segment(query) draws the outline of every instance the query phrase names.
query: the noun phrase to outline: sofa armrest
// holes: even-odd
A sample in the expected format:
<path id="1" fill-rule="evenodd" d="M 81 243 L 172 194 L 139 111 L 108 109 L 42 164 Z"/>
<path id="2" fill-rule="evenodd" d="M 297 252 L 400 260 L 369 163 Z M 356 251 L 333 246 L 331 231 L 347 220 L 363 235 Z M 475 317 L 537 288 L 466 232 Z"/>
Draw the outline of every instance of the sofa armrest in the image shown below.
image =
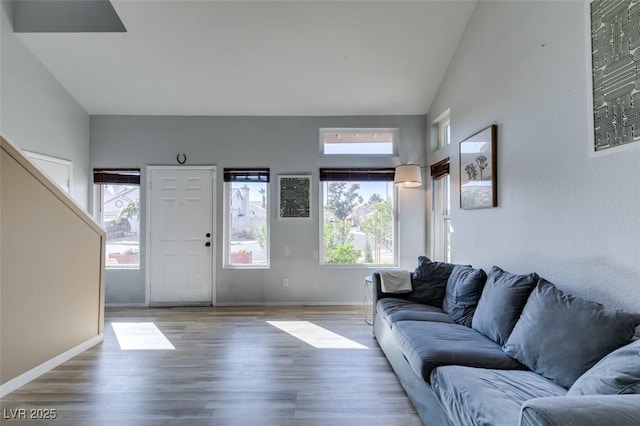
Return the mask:
<path id="1" fill-rule="evenodd" d="M 640 394 L 628 395 L 584 396 L 535 398 L 524 403 L 521 412 L 520 426 L 632 426 L 637 425 L 640 418 Z"/>
<path id="2" fill-rule="evenodd" d="M 387 293 L 382 293 L 380 272 L 374 271 L 371 276 L 372 278 L 372 298 L 373 312 L 373 316 L 374 322 L 376 315 L 376 307 L 378 300 L 388 297 L 405 298 L 408 293 L 397 294 Z"/>
<path id="3" fill-rule="evenodd" d="M 376 314 L 377 310 L 376 309 L 377 301 L 385 296 L 383 294 L 381 290 L 381 280 L 379 272 L 373 272 L 371 276 L 372 278 L 372 303 L 373 321 L 375 321 Z"/>

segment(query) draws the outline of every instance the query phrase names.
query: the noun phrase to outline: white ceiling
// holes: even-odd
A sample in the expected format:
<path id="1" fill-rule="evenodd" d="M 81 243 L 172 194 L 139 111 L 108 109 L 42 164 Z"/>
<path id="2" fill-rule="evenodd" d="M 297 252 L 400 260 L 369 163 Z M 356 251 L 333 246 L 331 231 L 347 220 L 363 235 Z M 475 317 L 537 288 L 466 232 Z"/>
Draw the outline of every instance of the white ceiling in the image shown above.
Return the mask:
<path id="1" fill-rule="evenodd" d="M 155 115 L 350 115 L 425 114 L 428 110 L 474 7 L 474 1 L 221 1 L 112 0 L 113 5 L 127 29 L 127 33 L 19 33 L 20 38 L 85 109 L 90 114 Z"/>

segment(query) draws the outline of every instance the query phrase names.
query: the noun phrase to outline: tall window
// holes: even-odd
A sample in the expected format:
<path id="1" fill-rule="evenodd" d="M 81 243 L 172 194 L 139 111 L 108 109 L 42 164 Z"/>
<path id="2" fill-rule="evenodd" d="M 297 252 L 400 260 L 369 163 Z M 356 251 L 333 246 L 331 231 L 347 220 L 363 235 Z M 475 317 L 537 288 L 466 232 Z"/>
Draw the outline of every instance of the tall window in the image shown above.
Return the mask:
<path id="1" fill-rule="evenodd" d="M 111 269 L 120 268 L 139 269 L 140 263 L 140 169 L 94 169 L 94 183 L 96 187 L 96 209 L 97 219 L 105 229 L 107 234 L 106 249 L 106 268 Z"/>
<path id="2" fill-rule="evenodd" d="M 396 216 L 395 189 L 393 183 L 394 169 L 320 169 L 321 190 L 322 264 L 351 265 L 397 265 L 396 244 Z"/>
<path id="3" fill-rule="evenodd" d="M 368 128 L 364 129 L 346 128 L 322 128 L 320 131 L 320 141 L 322 154 L 327 155 L 385 155 L 390 156 L 395 154 L 397 150 L 398 129 L 394 128 Z"/>
<path id="4" fill-rule="evenodd" d="M 268 189 L 270 169 L 224 169 L 225 195 L 225 241 L 224 254 L 226 267 L 247 268 L 269 268 L 269 198 Z"/>
<path id="5" fill-rule="evenodd" d="M 450 194 L 449 157 L 431 166 L 431 171 L 433 187 L 433 220 L 434 254 L 435 258 L 447 262 L 451 262 L 451 236 L 452 230 L 450 212 L 451 209 Z"/>
<path id="6" fill-rule="evenodd" d="M 451 235 L 453 231 L 451 224 L 451 219 L 449 160 L 449 156 L 444 159 L 436 163 L 431 166 L 432 190 L 433 197 L 432 204 L 433 253 L 435 258 L 447 262 L 451 262 Z M 450 152 L 451 132 L 449 110 L 447 110 L 434 122 L 432 135 L 437 139 L 435 155 L 441 158 Z"/>

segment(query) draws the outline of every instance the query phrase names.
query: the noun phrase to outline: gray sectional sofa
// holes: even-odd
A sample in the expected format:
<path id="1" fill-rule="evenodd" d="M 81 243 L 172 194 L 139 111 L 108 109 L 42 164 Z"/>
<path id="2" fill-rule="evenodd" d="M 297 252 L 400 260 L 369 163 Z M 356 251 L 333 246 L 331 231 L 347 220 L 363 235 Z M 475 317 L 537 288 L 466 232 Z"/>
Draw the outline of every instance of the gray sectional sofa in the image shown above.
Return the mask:
<path id="1" fill-rule="evenodd" d="M 411 274 L 411 291 L 407 293 L 383 293 L 380 272 L 373 273 L 374 335 L 424 423 L 431 426 L 521 425 L 640 426 L 640 340 L 633 336 L 640 321 L 640 315 L 617 310 L 567 294 L 534 273 L 518 276 L 494 266 L 488 273 L 469 266 L 435 262 L 420 256 L 416 271 Z"/>

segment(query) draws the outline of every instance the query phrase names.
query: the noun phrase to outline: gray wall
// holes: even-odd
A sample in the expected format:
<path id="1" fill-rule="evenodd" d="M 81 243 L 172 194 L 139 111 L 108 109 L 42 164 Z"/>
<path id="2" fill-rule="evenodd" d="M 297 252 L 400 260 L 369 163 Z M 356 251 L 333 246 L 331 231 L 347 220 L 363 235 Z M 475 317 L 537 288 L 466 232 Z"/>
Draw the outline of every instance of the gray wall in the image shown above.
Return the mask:
<path id="1" fill-rule="evenodd" d="M 72 187 L 73 198 L 87 210 L 89 191 L 89 117 L 86 112 L 42 65 L 13 32 L 11 24 L 11 4 L 4 0 L 0 3 L 0 131 L 6 139 L 22 149 L 65 159 L 72 161 L 74 180 Z"/>
<path id="2" fill-rule="evenodd" d="M 536 271 L 562 288 L 580 296 L 640 312 L 640 166 L 640 144 L 630 151 L 595 157 L 590 156 L 588 147 L 592 142 L 590 86 L 590 57 L 588 33 L 588 2 L 478 2 L 428 117 L 429 123 L 450 107 L 452 130 L 453 212 L 453 260 L 485 268 L 496 264 L 514 272 Z M 498 124 L 498 208 L 470 211 L 459 210 L 457 142 L 490 124 Z M 431 154 L 429 163 L 437 158 Z"/>
<path id="3" fill-rule="evenodd" d="M 148 165 L 175 165 L 177 153 L 185 153 L 188 158 L 187 164 L 212 164 L 218 167 L 217 228 L 217 302 L 221 304 L 282 303 L 362 303 L 364 278 L 372 270 L 364 268 L 331 268 L 319 266 L 318 168 L 326 166 L 390 167 L 409 160 L 418 163 L 425 157 L 425 116 L 321 117 L 153 117 L 131 116 L 91 116 L 91 167 L 141 167 L 143 186 L 146 178 L 144 168 Z M 267 270 L 234 270 L 222 268 L 222 168 L 227 167 L 259 167 L 270 167 L 273 179 L 270 186 L 271 216 L 271 268 Z M 321 157 L 319 150 L 319 131 L 320 127 L 400 127 L 399 156 L 394 158 L 337 158 Z M 416 258 L 426 251 L 424 188 L 399 189 L 399 243 L 400 267 L 415 269 Z M 276 212 L 277 174 L 308 174 L 313 175 L 312 210 L 313 221 L 278 221 Z M 106 278 L 106 301 L 110 304 L 144 303 L 145 297 L 145 269 L 138 270 L 108 270 Z M 146 251 L 144 236 L 141 242 L 141 255 L 143 259 Z M 289 278 L 289 287 L 281 287 L 282 278 Z M 141 199 L 143 211 L 147 206 L 143 189 Z M 146 228 L 143 222 L 140 230 L 145 236 Z"/>

